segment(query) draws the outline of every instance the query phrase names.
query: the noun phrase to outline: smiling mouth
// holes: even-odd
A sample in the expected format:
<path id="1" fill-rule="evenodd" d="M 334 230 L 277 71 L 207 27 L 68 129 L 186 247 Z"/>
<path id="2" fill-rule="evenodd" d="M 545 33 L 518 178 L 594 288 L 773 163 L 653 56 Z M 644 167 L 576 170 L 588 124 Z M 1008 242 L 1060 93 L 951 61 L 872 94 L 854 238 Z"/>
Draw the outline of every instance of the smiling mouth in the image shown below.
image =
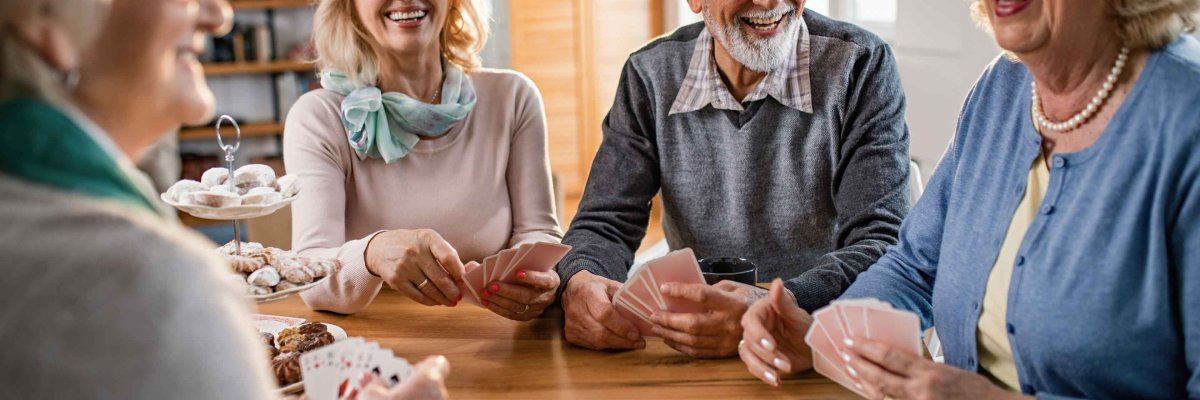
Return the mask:
<path id="1" fill-rule="evenodd" d="M 388 19 L 394 22 L 405 23 L 415 23 L 424 19 L 428 14 L 427 10 L 417 10 L 415 11 L 396 11 L 390 12 L 385 15 Z"/>
<path id="2" fill-rule="evenodd" d="M 791 14 L 791 10 L 789 12 L 774 16 L 768 17 L 739 17 L 742 23 L 754 30 L 761 31 L 769 31 L 773 30 L 779 26 L 785 17 Z"/>

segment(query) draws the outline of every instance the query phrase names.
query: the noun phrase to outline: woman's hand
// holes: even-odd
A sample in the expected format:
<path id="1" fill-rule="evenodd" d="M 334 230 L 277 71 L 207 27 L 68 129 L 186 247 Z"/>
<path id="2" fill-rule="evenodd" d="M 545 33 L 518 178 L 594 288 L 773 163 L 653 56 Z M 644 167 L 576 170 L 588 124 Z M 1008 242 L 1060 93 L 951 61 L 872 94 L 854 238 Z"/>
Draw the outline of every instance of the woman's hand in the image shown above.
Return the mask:
<path id="1" fill-rule="evenodd" d="M 844 357 L 848 365 L 847 372 L 862 385 L 862 389 L 872 399 L 892 398 L 899 399 L 1017 399 L 1026 397 L 1003 390 L 982 376 L 950 366 L 935 363 L 924 358 L 891 347 L 885 344 L 861 338 L 856 338 L 846 343 L 849 354 Z"/>
<path id="2" fill-rule="evenodd" d="M 448 398 L 448 393 L 443 381 L 449 373 L 449 364 L 444 356 L 434 356 L 426 359 L 416 365 L 413 374 L 401 383 L 389 388 L 379 376 L 372 373 L 364 373 L 355 388 L 349 390 L 340 398 L 344 400 L 440 400 Z"/>
<path id="3" fill-rule="evenodd" d="M 369 272 L 380 277 L 391 287 L 417 302 L 429 306 L 438 305 L 455 306 L 462 296 L 455 282 L 461 282 L 464 271 L 464 267 L 458 256 L 457 251 L 436 232 L 428 229 L 417 230 L 395 230 L 383 232 L 373 237 L 369 243 L 365 252 L 366 266 Z"/>
<path id="4" fill-rule="evenodd" d="M 536 317 L 542 313 L 544 309 L 554 302 L 556 290 L 560 283 L 560 279 L 555 271 L 544 272 L 528 270 L 516 270 L 515 277 L 521 282 L 512 284 L 495 281 L 488 284 L 481 295 L 482 305 L 497 314 L 513 320 L 526 321 Z"/>
<path id="5" fill-rule="evenodd" d="M 739 347 L 740 356 L 752 374 L 772 386 L 778 386 L 782 375 L 806 370 L 812 367 L 811 350 L 803 339 L 813 320 L 807 312 L 797 306 L 795 299 L 783 286 L 781 280 L 777 279 L 772 284 L 769 295 L 753 303 L 743 316 L 741 322 L 743 330 L 742 343 Z"/>

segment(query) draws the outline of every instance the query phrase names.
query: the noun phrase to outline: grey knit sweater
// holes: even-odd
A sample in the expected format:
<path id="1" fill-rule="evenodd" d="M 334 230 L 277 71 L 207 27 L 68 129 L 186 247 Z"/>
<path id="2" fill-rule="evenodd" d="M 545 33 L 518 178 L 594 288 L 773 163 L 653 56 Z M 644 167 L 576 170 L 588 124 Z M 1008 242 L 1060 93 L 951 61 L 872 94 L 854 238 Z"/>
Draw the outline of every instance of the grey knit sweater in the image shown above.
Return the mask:
<path id="1" fill-rule="evenodd" d="M 227 278 L 227 267 L 210 248 L 216 245 L 183 228 L 111 200 L 103 200 L 31 184 L 0 173 L 0 273 L 0 344 L 4 349 L 0 361 L 0 399 L 268 399 L 277 397 L 262 345 L 258 341 L 250 319 L 249 306 Z"/>
<path id="2" fill-rule="evenodd" d="M 860 28 L 805 11 L 811 44 L 811 79 L 814 113 L 808 114 L 782 105 L 771 97 L 747 104 L 744 113 L 710 108 L 667 116 L 686 74 L 695 41 L 704 26 L 698 22 L 652 42 L 631 55 L 624 68 L 613 106 L 603 124 L 604 139 L 596 156 L 578 213 L 563 241 L 575 248 L 557 267 L 565 283 L 581 269 L 622 282 L 645 232 L 653 195 L 662 192 L 665 234 L 672 249 L 691 247 L 699 257 L 732 256 L 748 258 L 759 266 L 760 281 L 782 277 L 803 308 L 812 311 L 832 301 L 896 241 L 898 228 L 907 210 L 908 132 L 904 119 L 905 102 L 892 53 L 885 42 Z"/>

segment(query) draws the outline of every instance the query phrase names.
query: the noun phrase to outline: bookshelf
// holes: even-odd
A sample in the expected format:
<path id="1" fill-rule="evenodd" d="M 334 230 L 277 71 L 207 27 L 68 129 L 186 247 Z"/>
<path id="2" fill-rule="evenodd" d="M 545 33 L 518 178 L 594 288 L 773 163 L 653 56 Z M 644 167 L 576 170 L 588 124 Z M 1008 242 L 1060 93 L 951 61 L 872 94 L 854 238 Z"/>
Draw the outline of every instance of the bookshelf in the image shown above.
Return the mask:
<path id="1" fill-rule="evenodd" d="M 283 132 L 284 124 L 277 122 L 266 122 L 264 123 L 250 123 L 240 124 L 241 133 L 243 138 L 252 137 L 257 137 L 276 136 Z M 179 134 L 180 140 L 204 140 L 215 139 L 215 128 L 208 126 L 201 126 L 199 127 L 190 127 L 182 129 Z M 229 131 L 223 129 L 223 132 L 231 132 Z"/>
<path id="2" fill-rule="evenodd" d="M 284 60 L 272 60 L 274 61 L 254 62 L 256 61 L 241 62 L 204 63 L 204 68 L 206 76 L 221 76 L 255 74 L 269 74 L 287 72 L 304 72 L 315 71 L 316 67 L 311 63 L 307 62 Z"/>

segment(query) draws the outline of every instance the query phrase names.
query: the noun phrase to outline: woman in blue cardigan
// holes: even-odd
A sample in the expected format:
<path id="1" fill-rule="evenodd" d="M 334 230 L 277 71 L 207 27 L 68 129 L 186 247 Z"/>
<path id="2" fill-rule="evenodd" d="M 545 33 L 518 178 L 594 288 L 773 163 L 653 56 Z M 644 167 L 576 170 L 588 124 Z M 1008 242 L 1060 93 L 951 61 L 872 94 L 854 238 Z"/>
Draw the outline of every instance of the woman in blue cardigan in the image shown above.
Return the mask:
<path id="1" fill-rule="evenodd" d="M 919 315 L 925 328 L 936 324 L 947 366 L 860 338 L 847 341 L 848 372 L 871 398 L 920 398 L 1041 397 L 1052 398 L 1200 398 L 1200 154 L 1200 42 L 1187 35 L 1200 2 L 1193 0 L 1111 0 L 1085 3 L 1062 0 L 976 0 L 975 16 L 1007 53 L 990 64 L 966 99 L 955 137 L 923 195 L 902 226 L 900 241 L 850 287 L 842 298 L 877 298 Z M 811 367 L 811 352 L 802 339 L 812 320 L 780 292 L 755 304 L 745 316 L 741 356 L 753 374 L 774 385 L 781 375 Z"/>

